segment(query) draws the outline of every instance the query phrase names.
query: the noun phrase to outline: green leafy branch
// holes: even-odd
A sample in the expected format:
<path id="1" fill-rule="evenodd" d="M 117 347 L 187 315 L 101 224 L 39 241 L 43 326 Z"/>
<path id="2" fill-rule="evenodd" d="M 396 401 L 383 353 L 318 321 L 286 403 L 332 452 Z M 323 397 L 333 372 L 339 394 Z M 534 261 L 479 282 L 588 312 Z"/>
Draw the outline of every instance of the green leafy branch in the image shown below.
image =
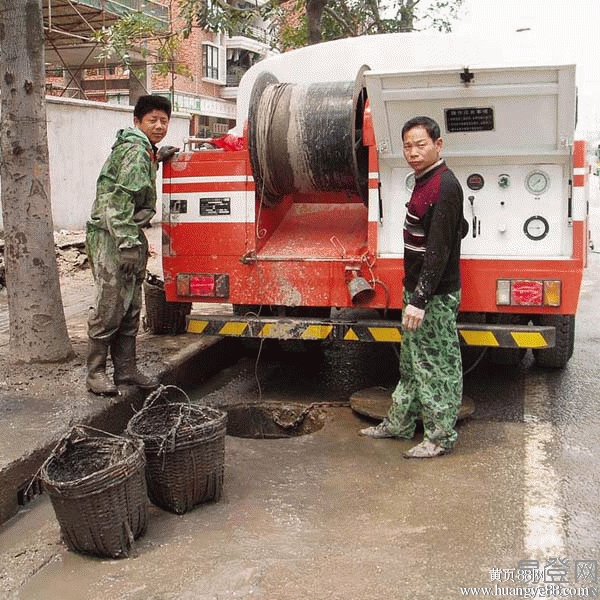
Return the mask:
<path id="1" fill-rule="evenodd" d="M 101 50 L 97 59 L 102 62 L 117 57 L 126 67 L 135 71 L 133 51 L 146 59 L 151 52 L 155 55 L 155 60 L 152 65 L 156 73 L 163 75 L 174 73 L 192 78 L 191 72 L 188 66 L 184 63 L 179 62 L 178 57 L 182 42 L 182 37 L 176 33 L 167 31 L 157 25 L 155 20 L 141 12 L 132 12 L 119 20 L 113 25 L 96 30 L 93 35 L 94 40 L 100 44 Z"/>

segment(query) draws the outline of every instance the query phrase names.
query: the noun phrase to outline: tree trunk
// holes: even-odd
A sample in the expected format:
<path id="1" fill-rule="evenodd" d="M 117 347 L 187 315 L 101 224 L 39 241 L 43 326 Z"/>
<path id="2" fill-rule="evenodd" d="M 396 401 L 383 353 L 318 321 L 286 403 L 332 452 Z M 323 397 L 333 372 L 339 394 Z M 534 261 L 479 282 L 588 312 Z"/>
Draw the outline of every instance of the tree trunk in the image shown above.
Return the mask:
<path id="1" fill-rule="evenodd" d="M 56 362 L 68 359 L 73 353 L 68 335 L 61 296 L 53 233 L 50 193 L 49 163 L 45 103 L 44 36 L 41 0 L 0 0 L 0 82 L 1 104 L 0 129 L 0 173 L 5 242 L 6 279 L 9 311 L 10 359 L 19 362 Z"/>
<path id="2" fill-rule="evenodd" d="M 321 22 L 322 14 L 328 0 L 306 0 L 306 9 L 308 32 L 308 44 L 315 44 L 321 42 L 322 38 L 321 31 Z"/>
<path id="3" fill-rule="evenodd" d="M 400 20 L 400 31 L 405 32 L 410 32 L 414 31 L 414 12 L 419 0 L 404 0 L 400 12 L 401 17 Z"/>

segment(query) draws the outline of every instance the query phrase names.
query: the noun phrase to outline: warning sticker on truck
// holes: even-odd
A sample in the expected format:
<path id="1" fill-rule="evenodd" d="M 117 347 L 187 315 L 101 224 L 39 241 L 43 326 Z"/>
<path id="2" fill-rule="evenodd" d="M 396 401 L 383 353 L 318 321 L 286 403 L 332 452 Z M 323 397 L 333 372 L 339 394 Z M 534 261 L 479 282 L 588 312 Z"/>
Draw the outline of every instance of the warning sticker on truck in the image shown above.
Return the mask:
<path id="1" fill-rule="evenodd" d="M 461 108 L 445 109 L 445 117 L 446 129 L 449 133 L 464 132 L 489 131 L 494 130 L 494 110 L 490 107 L 468 107 L 466 108 Z"/>
<path id="2" fill-rule="evenodd" d="M 228 197 L 223 197 L 219 198 L 200 198 L 200 216 L 212 216 L 227 215 L 231 214 L 231 199 Z"/>

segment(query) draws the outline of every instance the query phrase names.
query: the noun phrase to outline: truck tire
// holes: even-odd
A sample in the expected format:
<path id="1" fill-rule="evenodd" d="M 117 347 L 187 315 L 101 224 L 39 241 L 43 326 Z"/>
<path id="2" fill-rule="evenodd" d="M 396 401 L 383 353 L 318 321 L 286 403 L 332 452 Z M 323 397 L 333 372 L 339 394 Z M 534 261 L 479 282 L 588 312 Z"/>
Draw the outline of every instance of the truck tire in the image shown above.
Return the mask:
<path id="1" fill-rule="evenodd" d="M 536 325 L 554 326 L 556 330 L 556 337 L 555 346 L 552 348 L 533 351 L 538 366 L 542 367 L 559 369 L 564 367 L 572 356 L 574 347 L 575 327 L 575 315 L 539 315 L 534 321 Z"/>

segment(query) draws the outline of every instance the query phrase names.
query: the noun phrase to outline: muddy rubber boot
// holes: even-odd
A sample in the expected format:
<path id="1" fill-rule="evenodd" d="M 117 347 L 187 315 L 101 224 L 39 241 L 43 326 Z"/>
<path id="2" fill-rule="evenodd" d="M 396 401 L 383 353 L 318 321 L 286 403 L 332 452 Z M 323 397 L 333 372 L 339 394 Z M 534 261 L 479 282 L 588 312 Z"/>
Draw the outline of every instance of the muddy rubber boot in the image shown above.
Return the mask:
<path id="1" fill-rule="evenodd" d="M 138 370 L 136 362 L 136 340 L 135 336 L 126 336 L 118 335 L 111 343 L 111 352 L 114 368 L 114 383 L 117 385 L 134 385 L 146 390 L 152 390 L 157 388 L 160 384 L 159 378 L 147 375 Z"/>
<path id="2" fill-rule="evenodd" d="M 103 341 L 89 338 L 88 343 L 87 372 L 88 372 L 86 381 L 87 389 L 95 394 L 110 396 L 118 394 L 118 390 L 106 373 L 106 363 L 109 347 L 109 345 Z"/>

